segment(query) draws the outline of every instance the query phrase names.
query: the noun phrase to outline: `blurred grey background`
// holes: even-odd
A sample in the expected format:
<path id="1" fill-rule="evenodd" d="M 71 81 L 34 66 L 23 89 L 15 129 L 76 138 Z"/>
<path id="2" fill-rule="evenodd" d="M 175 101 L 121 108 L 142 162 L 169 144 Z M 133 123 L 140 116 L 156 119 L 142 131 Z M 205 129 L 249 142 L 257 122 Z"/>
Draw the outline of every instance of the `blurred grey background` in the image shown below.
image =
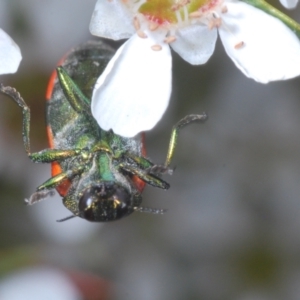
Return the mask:
<path id="1" fill-rule="evenodd" d="M 31 163 L 24 151 L 21 133 L 21 110 L 7 98 L 0 96 L 0 272 L 2 279 L 24 267 L 41 263 L 63 269 L 82 271 L 108 280 L 112 285 L 112 299 L 182 299 L 237 300 L 300 299 L 300 78 L 287 81 L 263 85 L 245 77 L 226 55 L 219 40 L 215 53 L 206 65 L 197 67 L 188 65 L 174 53 L 174 85 L 171 103 L 162 121 L 146 135 L 148 156 L 156 163 L 164 162 L 172 126 L 186 114 L 206 112 L 210 117 L 205 124 L 193 125 L 182 130 L 173 162 L 176 169 L 173 175 L 164 177 L 172 186 L 167 192 L 150 187 L 145 190 L 143 204 L 148 207 L 165 208 L 169 211 L 164 216 L 137 213 L 117 222 L 100 224 L 74 219 L 59 224 L 55 221 L 69 215 L 58 196 L 31 207 L 24 206 L 24 198 L 29 197 L 36 187 L 50 177 L 50 166 Z M 32 115 L 31 139 L 32 152 L 47 148 L 44 113 L 46 90 L 48 79 L 58 60 L 71 48 L 92 38 L 87 29 L 96 0 L 0 0 L 0 27 L 10 34 L 22 49 L 23 59 L 18 74 L 1 76 L 1 81 L 17 88 L 31 107 Z"/>

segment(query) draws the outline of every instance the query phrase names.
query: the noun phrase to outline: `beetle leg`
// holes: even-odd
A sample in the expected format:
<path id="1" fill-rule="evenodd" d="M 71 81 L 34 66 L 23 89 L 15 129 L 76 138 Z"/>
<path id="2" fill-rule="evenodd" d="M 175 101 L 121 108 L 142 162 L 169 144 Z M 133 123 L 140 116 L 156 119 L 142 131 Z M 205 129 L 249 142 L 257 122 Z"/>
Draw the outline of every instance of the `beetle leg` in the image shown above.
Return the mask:
<path id="1" fill-rule="evenodd" d="M 62 161 L 68 158 L 69 158 L 80 155 L 82 150 L 78 149 L 72 150 L 49 149 L 44 149 L 44 150 L 34 153 L 29 154 L 29 158 L 34 162 L 41 163 L 49 163 L 55 161 Z"/>
<path id="2" fill-rule="evenodd" d="M 90 103 L 89 99 L 85 96 L 74 82 L 70 77 L 63 67 L 59 66 L 61 67 L 57 67 L 57 72 L 61 87 L 63 91 L 66 98 L 70 104 L 73 109 L 78 113 L 86 113 L 90 114 Z"/>
<path id="3" fill-rule="evenodd" d="M 22 132 L 23 140 L 24 147 L 27 154 L 30 154 L 30 139 L 29 135 L 30 129 L 30 110 L 26 103 L 19 93 L 16 89 L 9 86 L 5 86 L 2 84 L 0 84 L 0 92 L 8 96 L 12 99 L 21 107 L 23 115 L 23 128 Z"/>
<path id="4" fill-rule="evenodd" d="M 170 186 L 168 183 L 152 174 L 150 174 L 145 170 L 125 164 L 121 163 L 119 166 L 122 170 L 127 172 L 138 177 L 142 180 L 148 184 L 152 185 L 152 186 L 164 189 L 168 189 Z"/>
<path id="5" fill-rule="evenodd" d="M 158 165 L 154 164 L 143 156 L 135 156 L 131 154 L 127 153 L 129 154 L 126 154 L 126 158 L 129 159 L 129 164 L 131 160 L 132 161 L 140 168 L 144 170 L 149 174 L 155 175 L 166 174 L 172 175 L 173 171 L 174 170 L 169 168 L 164 165 Z"/>
<path id="6" fill-rule="evenodd" d="M 129 159 L 129 161 L 131 160 L 140 168 L 144 169 L 148 169 L 152 167 L 153 165 L 153 163 L 144 157 L 142 156 L 136 156 L 126 152 L 125 157 Z"/>
<path id="7" fill-rule="evenodd" d="M 153 165 L 153 166 L 147 169 L 147 172 L 151 174 L 165 174 L 172 175 L 174 170 L 174 169 L 167 167 L 169 166 L 163 165 Z"/>
<path id="8" fill-rule="evenodd" d="M 32 194 L 29 199 L 25 199 L 25 203 L 28 205 L 32 205 L 43 200 L 48 197 L 54 196 L 55 193 L 54 190 L 41 190 L 43 191 L 38 191 Z"/>
<path id="9" fill-rule="evenodd" d="M 194 122 L 204 121 L 207 119 L 207 115 L 204 113 L 201 115 L 188 115 L 182 119 L 175 125 L 173 126 L 170 139 L 169 146 L 165 163 L 164 167 L 168 168 L 174 155 L 175 148 L 177 143 L 178 135 L 180 129 Z"/>
<path id="10" fill-rule="evenodd" d="M 67 179 L 71 179 L 80 174 L 84 171 L 84 167 L 76 169 L 67 172 L 63 172 L 56 175 L 52 177 L 46 181 L 37 188 L 37 191 L 46 190 L 44 189 L 48 190 L 54 188 L 60 184 L 65 180 Z"/>
<path id="11" fill-rule="evenodd" d="M 30 159 L 35 162 L 41 162 L 46 163 L 54 161 L 60 161 L 64 159 L 72 157 L 80 154 L 82 150 L 78 149 L 72 150 L 67 150 L 47 149 L 34 153 L 30 153 L 30 135 L 29 137 L 30 129 L 30 109 L 24 100 L 16 89 L 9 86 L 5 86 L 2 84 L 0 84 L 0 92 L 8 96 L 12 99 L 21 107 L 23 115 L 23 127 L 22 132 L 24 148 Z"/>

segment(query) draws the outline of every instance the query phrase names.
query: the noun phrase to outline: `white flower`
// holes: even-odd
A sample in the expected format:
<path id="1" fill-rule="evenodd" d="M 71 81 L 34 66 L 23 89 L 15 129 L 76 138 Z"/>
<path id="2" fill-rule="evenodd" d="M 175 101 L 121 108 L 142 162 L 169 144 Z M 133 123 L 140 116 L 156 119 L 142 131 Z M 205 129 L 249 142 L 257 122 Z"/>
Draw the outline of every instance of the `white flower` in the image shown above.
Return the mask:
<path id="1" fill-rule="evenodd" d="M 64 272 L 60 270 L 45 266 L 36 266 L 34 267 L 29 267 L 12 272 L 6 277 L 2 276 L 0 283 L 0 299 L 5 300 L 32 299 L 31 300 L 47 299 L 64 300 L 71 300 L 82 299 L 82 296 L 70 277 Z"/>
<path id="2" fill-rule="evenodd" d="M 284 7 L 288 9 L 292 9 L 296 7 L 298 3 L 298 0 L 280 0 L 280 2 Z"/>
<path id="3" fill-rule="evenodd" d="M 116 40 L 130 38 L 116 53 L 99 79 L 95 87 L 92 100 L 92 112 L 100 127 L 106 130 L 112 129 L 116 133 L 129 138 L 142 131 L 151 129 L 160 119 L 168 105 L 171 91 L 171 56 L 169 44 L 184 60 L 194 65 L 205 64 L 214 51 L 218 31 L 226 52 L 240 70 L 248 77 L 262 83 L 292 78 L 300 74 L 300 43 L 295 33 L 279 19 L 261 10 L 270 11 L 269 6 L 264 1 L 260 8 L 236 0 L 98 0 L 92 18 L 90 26 L 91 33 L 95 35 Z M 298 26 L 285 16 L 281 16 L 288 25 Z M 277 16 L 273 9 L 272 14 Z"/>
<path id="4" fill-rule="evenodd" d="M 17 70 L 19 65 L 22 58 L 21 54 L 20 49 L 17 44 L 13 41 L 11 37 L 1 29 L 0 30 L 0 74 L 2 74 L 15 73 Z"/>

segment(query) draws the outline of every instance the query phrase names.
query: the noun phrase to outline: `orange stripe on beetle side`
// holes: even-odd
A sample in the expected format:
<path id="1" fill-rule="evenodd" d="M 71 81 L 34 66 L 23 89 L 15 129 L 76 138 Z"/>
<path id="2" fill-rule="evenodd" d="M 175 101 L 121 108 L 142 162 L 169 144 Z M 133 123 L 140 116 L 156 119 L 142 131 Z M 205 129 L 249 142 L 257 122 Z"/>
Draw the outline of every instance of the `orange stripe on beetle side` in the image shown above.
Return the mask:
<path id="1" fill-rule="evenodd" d="M 140 193 L 142 193 L 142 192 L 145 187 L 146 183 L 138 177 L 137 176 L 133 176 L 132 179 L 135 186 Z M 141 134 L 141 145 L 142 143 L 141 152 L 142 156 L 145 157 L 146 155 L 145 137 L 145 133 L 143 131 Z"/>
<path id="2" fill-rule="evenodd" d="M 51 75 L 50 78 L 47 88 L 46 93 L 46 100 L 49 101 L 51 99 L 53 91 L 55 80 L 57 77 L 56 70 L 54 70 Z"/>
<path id="3" fill-rule="evenodd" d="M 46 94 L 46 101 L 50 101 L 52 96 L 56 78 L 57 78 L 57 73 L 55 69 L 51 74 L 50 79 L 47 87 Z M 60 196 L 65 197 L 71 185 L 71 184 L 70 180 L 66 179 L 61 184 L 56 187 L 56 189 Z M 51 165 L 51 173 L 52 177 L 57 175 L 63 172 L 63 171 L 59 163 L 60 162 L 52 162 Z M 54 149 L 54 142 L 53 133 L 51 128 L 50 125 L 47 125 L 46 130 L 47 130 L 48 142 L 51 149 Z M 61 65 L 64 61 L 66 56 L 59 61 L 57 65 Z"/>
<path id="4" fill-rule="evenodd" d="M 55 148 L 54 147 L 54 142 L 52 130 L 50 126 L 48 125 L 47 124 L 46 129 L 48 138 L 48 142 L 51 149 Z"/>
<path id="5" fill-rule="evenodd" d="M 55 82 L 56 78 L 57 78 L 57 74 L 56 70 L 52 70 L 54 71 L 52 72 L 50 78 L 46 91 L 46 100 L 50 101 L 49 100 L 51 99 Z M 65 59 L 68 55 L 67 53 L 57 64 L 57 66 L 61 66 L 65 60 Z"/>
<path id="6" fill-rule="evenodd" d="M 60 196 L 64 197 L 67 194 L 71 184 L 70 180 L 66 179 L 60 184 L 56 187 L 56 189 Z M 51 163 L 51 173 L 52 177 L 53 177 L 63 172 L 63 171 L 59 163 L 60 162 L 55 161 Z M 53 138 L 53 134 L 50 126 L 49 125 L 46 127 L 47 131 L 48 139 L 50 148 L 53 149 L 54 147 Z"/>

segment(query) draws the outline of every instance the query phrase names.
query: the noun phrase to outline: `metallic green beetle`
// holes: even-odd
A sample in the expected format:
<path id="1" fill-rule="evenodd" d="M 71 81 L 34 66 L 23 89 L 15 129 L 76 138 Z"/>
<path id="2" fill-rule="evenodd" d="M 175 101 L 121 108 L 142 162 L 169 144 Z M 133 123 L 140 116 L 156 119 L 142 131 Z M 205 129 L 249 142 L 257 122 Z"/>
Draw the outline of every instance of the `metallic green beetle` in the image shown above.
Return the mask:
<path id="1" fill-rule="evenodd" d="M 35 193 L 27 200 L 27 204 L 33 204 L 52 194 L 55 188 L 63 198 L 63 204 L 72 212 L 71 216 L 58 221 L 63 221 L 77 216 L 90 221 L 102 222 L 116 220 L 128 215 L 135 211 L 140 211 L 156 213 L 163 213 L 164 210 L 141 207 L 142 198 L 141 193 L 146 183 L 163 189 L 168 189 L 170 185 L 159 177 L 164 173 L 171 173 L 169 166 L 174 153 L 179 129 L 195 121 L 202 121 L 206 119 L 206 115 L 188 115 L 177 123 L 173 128 L 165 165 L 154 165 L 146 156 L 143 138 L 125 138 L 117 135 L 110 131 L 102 130 L 92 116 L 90 109 L 90 101 L 95 81 L 103 71 L 115 51 L 102 41 L 93 41 L 85 44 L 71 51 L 64 59 L 61 66 L 57 68 L 57 74 L 53 74 L 47 93 L 47 129 L 50 148 L 31 154 L 29 137 L 30 125 L 30 109 L 18 92 L 12 87 L 0 85 L 0 92 L 9 96 L 20 106 L 23 112 L 23 140 L 25 149 L 32 162 L 52 163 L 52 177 L 38 187 Z"/>

